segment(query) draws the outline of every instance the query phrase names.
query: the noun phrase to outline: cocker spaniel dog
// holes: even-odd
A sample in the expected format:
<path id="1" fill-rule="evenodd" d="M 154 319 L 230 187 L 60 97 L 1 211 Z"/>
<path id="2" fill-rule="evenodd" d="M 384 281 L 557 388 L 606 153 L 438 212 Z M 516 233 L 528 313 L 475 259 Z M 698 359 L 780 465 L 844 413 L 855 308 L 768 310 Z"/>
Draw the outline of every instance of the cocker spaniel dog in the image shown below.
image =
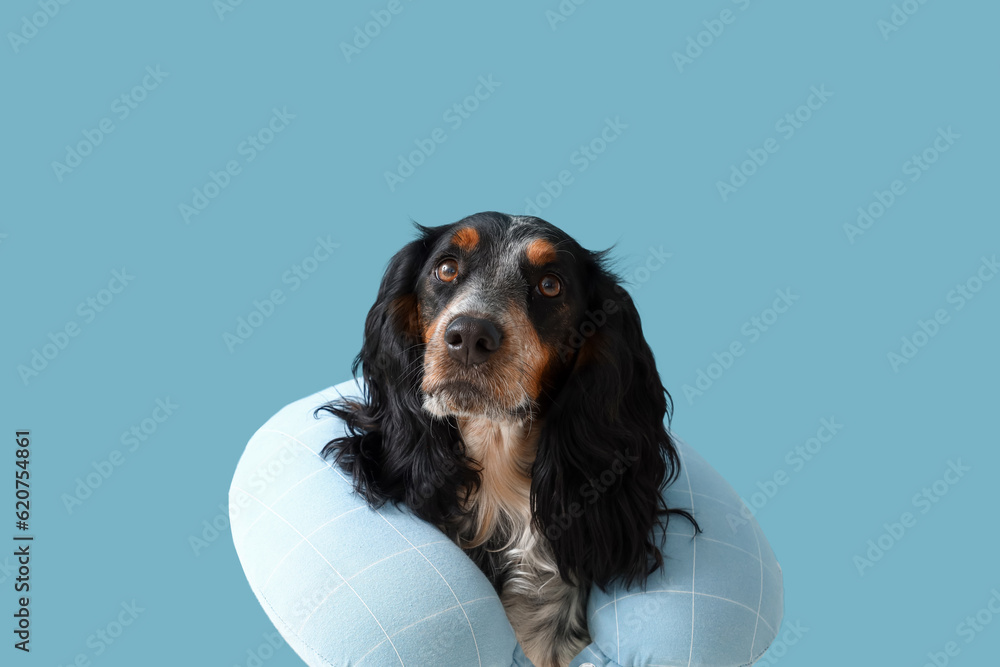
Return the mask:
<path id="1" fill-rule="evenodd" d="M 639 584 L 664 563 L 653 530 L 675 513 L 695 522 L 687 511 L 665 507 L 661 492 L 679 473 L 680 461 L 664 423 L 671 407 L 632 300 L 607 266 L 607 252 L 586 251 L 566 233 L 539 218 L 480 212 L 451 225 L 418 228 L 420 236 L 392 257 L 365 323 L 363 346 L 352 370 L 362 369 L 366 387 L 365 399 L 336 401 L 322 408 L 345 420 L 348 435 L 332 440 L 322 452 L 351 474 L 357 491 L 374 507 L 399 502 L 438 527 L 468 553 L 495 586 L 524 653 L 539 667 L 564 666 L 590 643 L 585 609 L 592 584 L 606 589 L 613 580 Z"/>

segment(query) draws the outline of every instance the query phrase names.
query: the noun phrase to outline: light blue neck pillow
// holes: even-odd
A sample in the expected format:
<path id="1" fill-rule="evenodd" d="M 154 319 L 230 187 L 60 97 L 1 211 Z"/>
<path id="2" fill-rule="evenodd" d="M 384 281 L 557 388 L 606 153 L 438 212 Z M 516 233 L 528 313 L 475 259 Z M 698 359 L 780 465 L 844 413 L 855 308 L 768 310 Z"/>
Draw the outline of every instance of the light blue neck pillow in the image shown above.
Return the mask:
<path id="1" fill-rule="evenodd" d="M 253 592 L 277 629 L 307 665 L 346 667 L 529 667 L 492 585 L 463 551 L 435 527 L 392 505 L 374 511 L 354 493 L 350 479 L 318 454 L 329 440 L 344 433 L 343 423 L 326 412 L 314 417 L 315 408 L 339 397 L 361 396 L 361 388 L 352 380 L 289 404 L 265 423 L 250 440 L 240 460 L 230 490 L 230 516 L 235 547 Z M 666 492 L 667 506 L 691 509 L 704 532 L 696 536 L 687 521 L 671 520 L 664 549 L 665 566 L 653 574 L 643 589 L 612 586 L 607 593 L 594 588 L 587 607 L 592 644 L 572 661 L 571 667 L 746 666 L 761 656 L 775 637 L 784 611 L 781 569 L 757 523 L 744 509 L 739 496 L 690 446 L 678 440 L 683 472 Z"/>

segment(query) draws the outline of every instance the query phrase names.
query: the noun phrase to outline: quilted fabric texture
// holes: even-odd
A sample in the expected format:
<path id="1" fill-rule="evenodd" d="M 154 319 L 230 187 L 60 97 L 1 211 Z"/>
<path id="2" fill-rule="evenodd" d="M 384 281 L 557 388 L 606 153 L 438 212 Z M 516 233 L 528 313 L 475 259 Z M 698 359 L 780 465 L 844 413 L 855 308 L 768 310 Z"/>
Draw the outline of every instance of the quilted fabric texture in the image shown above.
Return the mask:
<path id="1" fill-rule="evenodd" d="M 251 589 L 278 630 L 307 664 L 364 667 L 399 665 L 418 667 L 531 666 L 520 650 L 500 602 L 486 578 L 466 556 L 437 529 L 399 508 L 370 509 L 352 490 L 349 478 L 318 456 L 325 443 L 344 432 L 340 421 L 326 413 L 315 419 L 314 408 L 337 397 L 361 395 L 353 379 L 290 404 L 265 423 L 251 439 L 239 462 L 230 491 L 232 536 Z M 755 520 L 739 510 L 743 505 L 734 490 L 685 443 L 679 443 L 684 468 L 681 477 L 667 492 L 670 506 L 691 508 L 705 532 L 695 537 L 689 524 L 679 517 L 670 520 L 665 551 L 667 566 L 650 578 L 644 590 L 618 588 L 592 592 L 588 612 L 593 643 L 572 662 L 573 667 L 690 666 L 734 667 L 753 663 L 774 639 L 782 617 L 782 580 L 779 566 Z"/>

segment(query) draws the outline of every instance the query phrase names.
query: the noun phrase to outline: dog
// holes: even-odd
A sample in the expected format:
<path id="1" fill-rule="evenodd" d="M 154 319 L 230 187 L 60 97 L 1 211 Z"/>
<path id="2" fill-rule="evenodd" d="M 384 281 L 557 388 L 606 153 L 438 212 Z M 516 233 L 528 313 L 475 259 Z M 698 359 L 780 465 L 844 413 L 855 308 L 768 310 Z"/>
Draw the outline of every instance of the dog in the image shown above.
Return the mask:
<path id="1" fill-rule="evenodd" d="M 661 492 L 680 472 L 680 459 L 664 422 L 673 406 L 658 374 L 633 301 L 609 267 L 609 251 L 590 252 L 557 227 L 539 218 L 484 212 L 442 227 L 417 226 L 419 236 L 391 258 L 365 323 L 363 346 L 351 369 L 364 372 L 364 399 L 340 400 L 320 407 L 345 421 L 347 435 L 328 442 L 322 454 L 351 474 L 356 491 L 374 508 L 388 502 L 405 505 L 461 546 L 493 583 L 524 653 L 538 667 L 563 667 L 590 643 L 586 614 L 588 595 L 593 584 L 605 590 L 615 580 L 639 585 L 664 562 L 653 530 L 679 514 L 698 527 L 689 511 L 666 507 Z"/>

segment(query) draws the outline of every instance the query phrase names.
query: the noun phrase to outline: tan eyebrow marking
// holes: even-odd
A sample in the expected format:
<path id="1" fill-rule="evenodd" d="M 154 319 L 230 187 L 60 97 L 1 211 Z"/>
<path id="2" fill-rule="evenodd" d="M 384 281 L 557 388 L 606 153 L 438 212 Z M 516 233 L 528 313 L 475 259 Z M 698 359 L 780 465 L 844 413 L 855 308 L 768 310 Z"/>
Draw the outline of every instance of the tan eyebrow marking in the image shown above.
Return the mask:
<path id="1" fill-rule="evenodd" d="M 535 239 L 529 243 L 526 249 L 527 260 L 534 265 L 539 266 L 546 264 L 555 260 L 556 256 L 556 250 L 552 243 L 545 239 Z"/>
<path id="2" fill-rule="evenodd" d="M 464 227 L 456 232 L 451 239 L 452 244 L 466 251 L 471 251 L 479 244 L 479 235 L 475 228 L 469 227 Z"/>

